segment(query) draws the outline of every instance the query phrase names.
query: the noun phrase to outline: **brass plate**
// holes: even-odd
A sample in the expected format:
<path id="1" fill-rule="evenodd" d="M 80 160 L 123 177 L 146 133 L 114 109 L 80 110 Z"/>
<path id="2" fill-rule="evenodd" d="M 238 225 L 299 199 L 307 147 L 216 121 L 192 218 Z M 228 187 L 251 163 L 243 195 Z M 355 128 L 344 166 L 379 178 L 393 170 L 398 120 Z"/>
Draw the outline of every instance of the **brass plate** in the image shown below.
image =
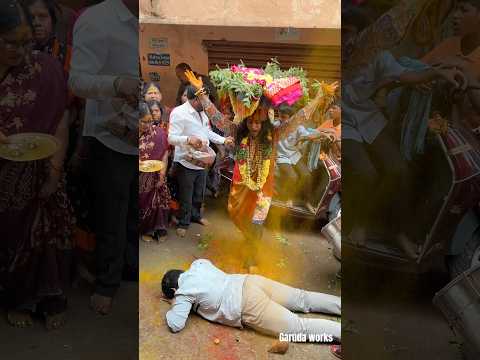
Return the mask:
<path id="1" fill-rule="evenodd" d="M 58 151 L 61 145 L 58 139 L 51 135 L 42 133 L 18 133 L 20 134 L 15 134 L 8 137 L 9 143 L 0 145 L 0 157 L 12 161 L 22 162 L 39 160 L 51 157 L 53 155 Z"/>

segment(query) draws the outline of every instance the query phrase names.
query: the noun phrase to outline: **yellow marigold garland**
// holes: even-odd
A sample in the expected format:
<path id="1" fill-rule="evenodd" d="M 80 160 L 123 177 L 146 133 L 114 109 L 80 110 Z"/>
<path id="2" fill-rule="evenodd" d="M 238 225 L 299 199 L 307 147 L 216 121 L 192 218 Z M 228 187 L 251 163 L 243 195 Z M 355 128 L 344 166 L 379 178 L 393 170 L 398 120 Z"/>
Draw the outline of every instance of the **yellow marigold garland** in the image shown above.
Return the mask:
<path id="1" fill-rule="evenodd" d="M 258 166 L 257 179 L 255 180 L 252 179 L 252 167 L 250 164 L 249 157 L 253 155 L 248 151 L 248 137 L 244 137 L 241 142 L 238 160 L 239 164 L 239 171 L 242 177 L 242 180 L 240 184 L 247 186 L 250 190 L 254 191 L 258 191 L 262 189 L 265 184 L 269 174 L 270 166 L 270 157 L 264 157 L 262 153 L 262 159 L 256 165 Z"/>

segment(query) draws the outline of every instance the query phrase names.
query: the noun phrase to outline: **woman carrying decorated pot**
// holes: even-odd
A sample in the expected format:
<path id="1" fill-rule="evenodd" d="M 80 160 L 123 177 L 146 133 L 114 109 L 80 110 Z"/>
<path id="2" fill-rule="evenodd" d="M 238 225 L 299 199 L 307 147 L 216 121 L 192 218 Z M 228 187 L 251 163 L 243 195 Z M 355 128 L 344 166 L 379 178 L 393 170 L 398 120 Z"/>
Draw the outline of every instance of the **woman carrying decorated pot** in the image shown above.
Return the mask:
<path id="1" fill-rule="evenodd" d="M 276 153 L 276 145 L 281 137 L 289 133 L 293 127 L 309 119 L 313 112 L 320 106 L 326 108 L 333 100 L 337 84 L 328 85 L 323 84 L 316 97 L 289 119 L 283 122 L 276 127 L 272 125 L 271 109 L 285 102 L 292 105 L 304 97 L 304 91 L 298 80 L 292 77 L 275 80 L 264 73 L 262 69 L 249 69 L 242 67 L 232 67 L 232 74 L 227 73 L 227 76 L 235 76 L 237 80 L 243 78 L 246 84 L 250 81 L 256 82 L 252 88 L 258 95 L 251 106 L 240 109 L 242 105 L 237 102 L 238 95 L 229 90 L 229 95 L 236 115 L 233 121 L 235 142 L 235 161 L 234 170 L 228 205 L 229 214 L 233 222 L 242 232 L 246 238 L 248 255 L 244 265 L 248 269 L 256 263 L 257 242 L 262 238 L 263 226 L 268 214 L 274 190 L 274 173 Z M 190 82 L 197 90 L 197 95 L 203 106 L 205 112 L 213 124 L 220 129 L 231 128 L 232 124 L 211 102 L 203 87 L 202 79 L 197 77 L 191 72 L 187 70 L 186 75 Z M 215 83 L 216 77 L 211 72 L 211 80 Z M 268 80 L 273 85 L 269 89 L 266 85 Z M 278 85 L 274 91 L 268 91 Z M 240 76 L 240 72 L 245 73 Z"/>

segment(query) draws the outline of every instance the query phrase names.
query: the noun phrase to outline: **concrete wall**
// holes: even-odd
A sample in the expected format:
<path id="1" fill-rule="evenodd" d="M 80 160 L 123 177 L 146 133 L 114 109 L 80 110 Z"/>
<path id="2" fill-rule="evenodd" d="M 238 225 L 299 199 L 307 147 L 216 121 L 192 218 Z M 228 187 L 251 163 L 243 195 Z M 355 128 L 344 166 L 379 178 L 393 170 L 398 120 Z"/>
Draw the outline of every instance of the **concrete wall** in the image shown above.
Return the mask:
<path id="1" fill-rule="evenodd" d="M 203 0 L 197 1 L 185 0 L 140 0 L 140 22 L 168 24 L 186 24 L 191 25 L 200 24 L 204 25 L 285 27 L 339 29 L 341 23 L 340 0 Z"/>
<path id="2" fill-rule="evenodd" d="M 208 70 L 208 55 L 202 44 L 202 40 L 220 40 L 241 41 L 274 42 L 339 46 L 341 37 L 340 30 L 326 29 L 298 29 L 298 36 L 293 40 L 288 40 L 277 41 L 276 28 L 268 28 L 262 27 L 256 28 L 213 26 L 193 26 L 150 24 L 140 24 L 140 44 L 142 72 L 145 76 L 152 72 L 157 72 L 160 76 L 160 81 L 165 104 L 170 107 L 174 104 L 178 83 L 174 70 L 177 63 L 184 62 L 190 64 L 195 71 L 206 74 Z M 146 57 L 148 53 L 165 53 L 170 55 L 170 66 L 149 66 Z M 164 39 L 161 43 L 167 47 L 163 48 L 151 49 L 151 38 Z"/>

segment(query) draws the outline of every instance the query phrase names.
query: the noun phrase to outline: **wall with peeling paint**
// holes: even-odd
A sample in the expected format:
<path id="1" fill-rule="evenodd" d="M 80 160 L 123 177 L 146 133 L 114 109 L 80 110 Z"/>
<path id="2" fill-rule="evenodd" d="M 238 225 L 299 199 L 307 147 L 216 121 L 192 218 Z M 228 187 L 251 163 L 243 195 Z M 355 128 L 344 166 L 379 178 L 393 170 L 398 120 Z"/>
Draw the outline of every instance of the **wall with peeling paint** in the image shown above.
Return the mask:
<path id="1" fill-rule="evenodd" d="M 338 29 L 341 24 L 341 14 L 340 10 L 341 0 L 270 0 L 266 1 L 252 0 L 201 0 L 197 1 L 185 0 L 140 0 L 140 21 L 147 23 L 195 25 L 238 26 L 319 28 Z"/>

